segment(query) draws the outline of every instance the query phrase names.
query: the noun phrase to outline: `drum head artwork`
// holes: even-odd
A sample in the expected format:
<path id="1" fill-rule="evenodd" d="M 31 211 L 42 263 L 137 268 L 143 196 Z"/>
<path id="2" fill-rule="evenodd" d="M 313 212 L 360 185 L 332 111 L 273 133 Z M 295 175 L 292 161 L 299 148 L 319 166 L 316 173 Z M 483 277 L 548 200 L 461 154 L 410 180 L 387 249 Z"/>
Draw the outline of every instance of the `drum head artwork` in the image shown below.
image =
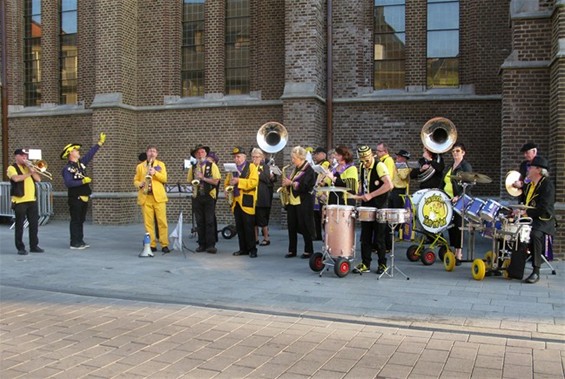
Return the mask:
<path id="1" fill-rule="evenodd" d="M 437 190 L 426 191 L 418 203 L 417 214 L 418 220 L 423 229 L 431 233 L 439 233 L 446 229 L 451 221 L 452 217 L 452 207 L 448 196 L 441 191 Z"/>

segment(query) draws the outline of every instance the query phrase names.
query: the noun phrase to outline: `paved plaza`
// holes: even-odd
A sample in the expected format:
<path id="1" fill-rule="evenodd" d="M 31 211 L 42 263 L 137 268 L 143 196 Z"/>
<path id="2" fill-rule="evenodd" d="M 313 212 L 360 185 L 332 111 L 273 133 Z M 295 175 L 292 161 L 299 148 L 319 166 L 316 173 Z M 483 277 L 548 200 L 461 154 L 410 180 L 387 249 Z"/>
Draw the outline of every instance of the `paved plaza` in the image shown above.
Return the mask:
<path id="1" fill-rule="evenodd" d="M 565 294 L 562 262 L 552 262 L 556 276 L 544 266 L 541 281 L 534 286 L 496 276 L 477 281 L 472 278 L 469 262 L 447 273 L 440 261 L 430 266 L 406 260 L 406 242 L 396 244 L 396 263 L 410 280 L 398 274 L 378 280 L 374 272 L 338 278 L 331 269 L 320 276 L 309 269 L 308 260 L 283 258 L 287 250 L 286 230 L 272 228 L 272 245 L 259 248 L 259 258 L 231 256 L 237 249 L 237 239 L 219 239 L 218 254 L 193 253 L 196 244 L 185 224 L 183 241 L 187 249 L 151 258 L 137 258 L 142 249 L 143 225 L 85 225 L 85 239 L 92 247 L 81 251 L 68 249 L 68 223 L 53 221 L 40 228 L 40 244 L 47 253 L 18 256 L 13 245 L 13 232 L 8 225 L 0 225 L 0 378 L 147 378 L 550 378 L 564 378 L 565 354 Z M 491 242 L 478 237 L 476 255 L 482 256 Z"/>

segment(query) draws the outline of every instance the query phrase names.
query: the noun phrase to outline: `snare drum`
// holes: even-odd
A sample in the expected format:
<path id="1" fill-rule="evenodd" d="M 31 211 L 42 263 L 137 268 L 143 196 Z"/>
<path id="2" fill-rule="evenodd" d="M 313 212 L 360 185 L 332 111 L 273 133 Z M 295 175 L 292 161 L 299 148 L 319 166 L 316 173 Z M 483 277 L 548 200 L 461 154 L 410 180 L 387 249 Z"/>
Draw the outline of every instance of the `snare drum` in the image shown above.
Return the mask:
<path id="1" fill-rule="evenodd" d="M 410 213 L 407 209 L 399 208 L 385 208 L 380 210 L 384 215 L 384 218 L 387 223 L 394 224 L 402 224 L 408 222 L 410 218 Z"/>
<path id="2" fill-rule="evenodd" d="M 485 205 L 485 201 L 481 200 L 482 199 L 475 198 L 466 210 L 466 217 L 470 220 L 479 223 L 481 222 L 480 212 L 484 205 Z"/>
<path id="3" fill-rule="evenodd" d="M 377 208 L 373 207 L 358 207 L 357 210 L 357 219 L 362 222 L 373 222 L 376 220 Z"/>
<path id="4" fill-rule="evenodd" d="M 379 223 L 387 223 L 387 214 L 385 209 L 377 209 L 376 216 L 376 221 Z"/>
<path id="5" fill-rule="evenodd" d="M 495 219 L 499 212 L 502 207 L 500 203 L 491 199 L 489 199 L 481 209 L 480 212 L 480 216 L 483 220 L 491 222 Z"/>
<path id="6" fill-rule="evenodd" d="M 413 199 L 416 206 L 416 217 L 421 227 L 425 230 L 431 233 L 439 233 L 446 229 L 451 221 L 453 211 L 449 197 L 442 191 L 434 189 L 419 190 L 415 193 Z"/>
<path id="7" fill-rule="evenodd" d="M 323 210 L 323 215 L 325 235 L 325 244 L 326 249 L 332 257 L 350 257 L 354 255 L 355 247 L 355 207 L 344 205 L 326 205 Z"/>
<path id="8" fill-rule="evenodd" d="M 454 205 L 453 208 L 454 212 L 461 216 L 462 216 L 464 212 L 467 208 L 473 201 L 473 198 L 468 195 L 464 194 L 466 195 L 460 197 Z"/>
<path id="9" fill-rule="evenodd" d="M 483 223 L 483 229 L 481 233 L 481 236 L 485 238 L 493 239 L 496 235 L 496 231 L 498 231 L 502 230 L 502 222 L 499 220 L 491 221 L 493 222 L 485 221 Z"/>

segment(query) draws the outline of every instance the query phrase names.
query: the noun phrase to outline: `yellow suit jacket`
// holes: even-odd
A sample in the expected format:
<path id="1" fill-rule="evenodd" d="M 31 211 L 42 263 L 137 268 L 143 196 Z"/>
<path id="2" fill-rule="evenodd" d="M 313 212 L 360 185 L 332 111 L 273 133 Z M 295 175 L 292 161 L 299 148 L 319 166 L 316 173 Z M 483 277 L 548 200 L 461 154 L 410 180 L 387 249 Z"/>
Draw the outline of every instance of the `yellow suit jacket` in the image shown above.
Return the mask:
<path id="1" fill-rule="evenodd" d="M 153 165 L 157 172 L 152 176 L 152 195 L 156 202 L 167 202 L 168 199 L 164 185 L 167 181 L 167 173 L 165 163 L 159 160 L 154 160 Z M 134 185 L 138 190 L 138 199 L 137 203 L 140 205 L 144 205 L 148 195 L 144 193 L 143 189 L 138 188 L 144 182 L 147 171 L 147 161 L 144 161 L 136 166 L 136 174 L 134 178 Z"/>
<path id="2" fill-rule="evenodd" d="M 236 205 L 238 202 L 244 212 L 250 215 L 255 215 L 256 193 L 256 189 L 259 182 L 258 167 L 252 163 L 248 162 L 249 166 L 249 175 L 245 178 L 240 178 L 238 186 L 239 188 L 239 195 L 234 197 L 234 201 L 231 208 L 232 214 Z M 225 180 L 225 187 L 230 185 L 230 175 L 228 175 Z"/>

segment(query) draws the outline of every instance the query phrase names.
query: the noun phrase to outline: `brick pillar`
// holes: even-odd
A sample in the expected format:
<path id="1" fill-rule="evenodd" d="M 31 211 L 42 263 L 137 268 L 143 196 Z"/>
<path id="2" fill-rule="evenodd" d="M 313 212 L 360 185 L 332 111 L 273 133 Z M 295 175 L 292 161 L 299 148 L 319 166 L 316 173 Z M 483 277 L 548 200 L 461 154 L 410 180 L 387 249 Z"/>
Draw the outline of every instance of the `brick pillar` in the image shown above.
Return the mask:
<path id="1" fill-rule="evenodd" d="M 138 12 L 138 0 L 125 0 L 118 2 L 111 0 L 100 0 L 96 2 L 94 14 L 96 27 L 95 50 L 95 84 L 96 92 L 92 107 L 92 144 L 97 142 L 100 132 L 104 132 L 108 135 L 106 144 L 98 153 L 93 162 L 93 188 L 94 194 L 92 210 L 93 223 L 128 223 L 139 213 L 131 194 L 134 189 L 132 184 L 137 162 L 138 149 L 137 116 L 134 111 L 123 109 L 129 105 L 137 105 Z M 110 212 L 110 210 L 120 208 L 120 212 Z"/>
<path id="2" fill-rule="evenodd" d="M 565 50 L 564 46 L 565 36 L 564 21 L 565 23 L 565 7 L 561 7 L 556 8 L 552 21 L 552 64 L 550 68 L 550 102 L 549 139 L 552 143 L 549 148 L 549 156 L 551 168 L 553 169 L 551 173 L 556 187 L 556 218 L 560 226 L 554 239 L 554 249 L 561 257 L 565 256 L 565 223 L 565 111 Z"/>
<path id="3" fill-rule="evenodd" d="M 48 103 L 58 104 L 60 99 L 59 94 L 59 81 L 60 77 L 59 62 L 59 5 L 57 0 L 42 0 L 41 9 L 42 34 L 41 39 L 41 101 L 43 104 Z"/>
<path id="4" fill-rule="evenodd" d="M 225 67 L 224 63 L 225 59 L 225 1 L 213 1 L 205 3 L 205 68 L 205 94 L 225 94 Z"/>
<path id="5" fill-rule="evenodd" d="M 427 10 L 427 0 L 416 0 L 406 3 L 406 18 L 405 22 L 406 34 L 406 83 L 410 83 L 414 90 L 421 91 L 425 89 L 427 85 L 426 53 L 427 39 L 426 27 L 427 23 L 427 12 L 421 10 Z"/>

